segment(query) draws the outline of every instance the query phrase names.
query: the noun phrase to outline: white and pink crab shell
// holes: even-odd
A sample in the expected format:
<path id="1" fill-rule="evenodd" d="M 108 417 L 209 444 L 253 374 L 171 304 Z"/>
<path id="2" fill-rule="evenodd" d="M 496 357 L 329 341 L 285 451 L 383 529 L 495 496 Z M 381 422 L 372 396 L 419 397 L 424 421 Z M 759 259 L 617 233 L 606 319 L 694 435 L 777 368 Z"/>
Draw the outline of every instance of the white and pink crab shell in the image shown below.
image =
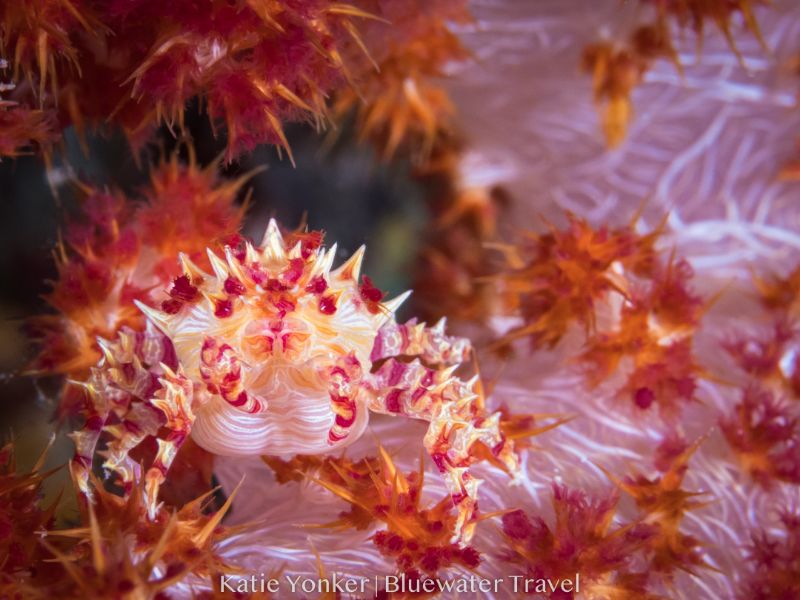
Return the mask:
<path id="1" fill-rule="evenodd" d="M 145 477 L 148 506 L 154 515 L 159 488 L 178 449 L 189 434 L 201 447 L 219 456 L 321 454 L 352 444 L 366 429 L 370 411 L 427 420 L 431 423 L 423 443 L 445 478 L 460 515 L 459 535 L 467 540 L 471 533 L 478 483 L 467 470 L 477 459 L 472 445 L 480 441 L 514 472 L 517 463 L 513 448 L 499 430 L 499 414 L 486 415 L 481 397 L 474 390 L 475 380 L 464 382 L 453 373 L 472 351 L 468 340 L 444 335 L 444 321 L 432 328 L 412 320 L 404 325 L 397 324 L 393 315 L 408 293 L 386 302 L 367 277 L 358 282 L 364 247 L 334 271 L 335 245 L 328 250 L 301 240 L 289 249 L 275 221 L 271 219 L 260 247 L 225 248 L 224 258 L 208 250 L 213 274 L 206 273 L 182 256 L 184 275 L 176 279 L 160 310 L 139 303 L 149 322 L 146 332 L 121 331 L 116 342 L 101 341 L 105 356 L 86 384 L 92 403 L 84 430 L 74 434 L 77 449 L 72 468 L 80 487 L 89 495 L 88 474 L 99 437 L 104 430 L 111 436 L 104 466 L 118 475 L 127 491 L 138 473 L 128 453 L 148 436 L 156 436 L 160 451 Z M 158 439 L 165 426 L 169 435 Z"/>

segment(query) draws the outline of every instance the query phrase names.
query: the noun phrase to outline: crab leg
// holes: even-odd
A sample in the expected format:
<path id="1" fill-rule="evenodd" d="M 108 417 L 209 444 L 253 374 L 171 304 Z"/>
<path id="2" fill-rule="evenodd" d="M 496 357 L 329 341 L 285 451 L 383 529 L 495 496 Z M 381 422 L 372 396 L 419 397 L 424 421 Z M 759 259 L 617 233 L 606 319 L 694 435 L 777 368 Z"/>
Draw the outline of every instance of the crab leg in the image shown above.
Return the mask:
<path id="1" fill-rule="evenodd" d="M 70 471 L 80 491 L 91 499 L 92 493 L 88 483 L 96 448 L 103 431 L 113 430 L 113 426 L 107 426 L 108 417 L 114 412 L 122 418 L 124 423 L 134 397 L 153 389 L 153 379 L 148 373 L 145 377 L 141 363 L 134 353 L 137 342 L 137 334 L 129 331 L 122 331 L 116 344 L 99 337 L 98 342 L 104 354 L 104 366 L 106 370 L 94 368 L 88 382 L 81 384 L 87 397 L 87 418 L 82 429 L 70 435 L 76 447 L 75 455 L 70 464 Z M 108 466 L 114 470 L 119 461 L 115 459 Z M 134 429 L 139 429 L 133 421 L 129 426 Z M 115 437 L 120 438 L 121 431 Z"/>
<path id="2" fill-rule="evenodd" d="M 154 328 L 149 327 L 144 333 L 123 329 L 115 342 L 98 339 L 104 354 L 104 360 L 98 368 L 93 369 L 90 381 L 83 385 L 88 395 L 88 417 L 82 430 L 71 435 L 76 447 L 76 454 L 70 464 L 70 470 L 80 491 L 91 501 L 92 491 L 89 482 L 93 456 L 101 436 L 105 431 L 111 438 L 104 453 L 104 468 L 116 474 L 125 494 L 129 494 L 140 475 L 140 466 L 129 454 L 149 436 L 157 437 L 160 429 L 165 426 L 170 432 L 165 440 L 157 440 L 159 447 L 157 455 L 145 477 L 148 512 L 152 519 L 156 514 L 158 489 L 179 448 L 187 436 L 194 418 L 191 408 L 193 387 L 180 370 L 176 375 L 177 361 L 172 344 Z M 112 413 L 118 417 L 119 422 L 107 423 Z"/>
<path id="3" fill-rule="evenodd" d="M 321 369 L 322 376 L 328 381 L 328 388 L 330 396 L 332 409 L 335 415 L 334 423 L 328 433 L 328 440 L 330 444 L 335 444 L 346 438 L 357 419 L 359 386 L 362 379 L 362 370 L 359 360 L 352 354 L 337 360 L 333 365 Z"/>
<path id="4" fill-rule="evenodd" d="M 435 326 L 429 327 L 423 323 L 418 323 L 416 319 L 411 319 L 405 324 L 399 324 L 392 322 L 385 324 L 377 333 L 371 353 L 370 360 L 374 363 L 386 358 L 402 356 L 414 356 L 418 357 L 427 364 L 446 365 L 457 365 L 467 360 L 471 350 L 471 345 L 468 339 L 445 335 L 445 319 L 441 319 Z"/>
<path id="5" fill-rule="evenodd" d="M 489 416 L 485 415 L 480 398 L 473 388 L 476 380 L 465 382 L 451 375 L 455 368 L 436 370 L 426 367 L 418 359 L 408 364 L 390 358 L 375 373 L 368 376 L 369 386 L 373 392 L 370 409 L 385 414 L 400 415 L 427 420 L 430 424 L 423 443 L 439 470 L 445 477 L 452 498 L 459 511 L 459 518 L 456 529 L 456 540 L 466 542 L 471 538 L 477 507 L 477 489 L 480 482 L 469 474 L 468 467 L 479 460 L 475 443 L 480 442 L 505 463 L 512 473 L 516 470 L 516 459 L 511 442 L 507 442 L 499 428 L 499 413 Z"/>
<path id="6" fill-rule="evenodd" d="M 104 468 L 117 474 L 125 495 L 129 494 L 133 487 L 139 468 L 138 464 L 129 456 L 130 452 L 149 436 L 155 436 L 162 425 L 164 420 L 159 411 L 149 404 L 136 403 L 119 424 L 105 425 L 104 430 L 113 436 L 104 455 L 106 459 L 103 464 Z"/>
<path id="7" fill-rule="evenodd" d="M 151 401 L 153 406 L 162 412 L 166 420 L 165 426 L 170 432 L 165 439 L 157 438 L 158 448 L 157 455 L 145 476 L 145 486 L 146 502 L 150 518 L 154 520 L 158 507 L 158 492 L 179 450 L 188 437 L 195 419 L 192 408 L 193 388 L 191 381 L 187 379 L 180 368 L 177 373 L 162 364 L 163 376 L 160 380 L 162 387 Z"/>
<path id="8" fill-rule="evenodd" d="M 87 398 L 87 415 L 85 423 L 82 429 L 74 432 L 69 435 L 75 446 L 75 454 L 69 465 L 70 473 L 78 488 L 91 501 L 92 493 L 89 483 L 89 476 L 92 470 L 93 459 L 96 447 L 109 415 L 110 410 L 102 395 L 95 394 L 90 384 L 82 384 Z"/>
<path id="9" fill-rule="evenodd" d="M 200 370 L 201 376 L 211 394 L 218 394 L 231 406 L 248 413 L 258 413 L 266 410 L 267 404 L 265 400 L 246 391 L 242 379 L 242 369 L 241 362 L 232 346 L 224 343 L 219 343 L 214 337 L 206 337 L 202 346 Z"/>

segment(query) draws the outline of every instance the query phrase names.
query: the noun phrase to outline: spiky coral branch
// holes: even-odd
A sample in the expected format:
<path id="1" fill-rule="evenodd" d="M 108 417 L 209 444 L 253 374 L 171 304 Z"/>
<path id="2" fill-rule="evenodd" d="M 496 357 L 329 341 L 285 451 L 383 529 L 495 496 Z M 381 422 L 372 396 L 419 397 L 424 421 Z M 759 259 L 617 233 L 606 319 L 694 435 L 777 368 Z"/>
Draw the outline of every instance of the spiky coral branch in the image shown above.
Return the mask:
<path id="1" fill-rule="evenodd" d="M 615 493 L 591 498 L 581 491 L 554 485 L 552 501 L 556 520 L 551 528 L 541 517 L 530 518 L 523 510 L 516 510 L 503 515 L 502 524 L 506 544 L 499 558 L 522 568 L 526 577 L 536 582 L 561 580 L 579 573 L 585 590 L 601 597 L 654 599 L 648 591 L 647 574 L 636 571 L 634 554 L 643 548 L 653 536 L 653 530 L 649 525 L 634 523 L 612 528 L 612 523 L 619 498 Z M 540 593 L 553 598 L 563 593 L 561 589 L 548 591 L 546 584 L 544 589 L 528 589 L 527 593 Z"/>
<path id="2" fill-rule="evenodd" d="M 320 526 L 341 529 L 364 529 L 380 522 L 386 527 L 373 534 L 372 540 L 380 553 L 395 560 L 399 571 L 409 577 L 436 577 L 439 571 L 457 565 L 472 569 L 478 566 L 481 557 L 474 548 L 453 543 L 458 539 L 461 526 L 450 497 L 446 497 L 434 505 L 425 507 L 423 503 L 424 467 L 421 462 L 419 472 L 404 475 L 396 466 L 388 453 L 380 447 L 380 458 L 368 458 L 355 462 L 344 458 L 319 460 L 298 457 L 287 463 L 273 458 L 266 459 L 281 479 L 307 477 L 350 504 L 350 510 L 342 513 L 337 520 Z"/>
<path id="3" fill-rule="evenodd" d="M 268 4 L 252 0 L 236 4 L 215 0 L 199 13 L 191 2 L 182 0 L 167 5 L 149 0 L 97 3 L 80 0 L 38 0 L 4 7 L 0 13 L 0 55 L 14 57 L 14 78 L 28 82 L 27 104 L 58 111 L 60 124 L 73 124 L 81 133 L 86 126 L 102 126 L 109 121 L 123 128 L 135 150 L 143 146 L 158 125 L 165 124 L 173 130 L 183 127 L 185 106 L 198 97 L 213 127 L 226 129 L 228 160 L 264 143 L 275 144 L 292 158 L 284 127 L 288 122 L 309 121 L 321 129 L 328 120 L 329 95 L 341 92 L 336 111 L 339 115 L 366 97 L 364 135 L 385 131 L 387 122 L 391 123 L 387 149 L 395 150 L 412 129 L 429 139 L 440 127 L 449 104 L 443 91 L 428 82 L 447 58 L 460 57 L 461 49 L 444 20 L 464 14 L 463 3 L 417 3 L 420 14 L 405 9 L 395 0 L 351 4 L 324 0 Z M 386 68 L 377 76 L 370 51 Z M 36 138 L 34 128 L 28 128 L 25 139 Z M 357 84 L 366 91 L 363 95 L 353 92 Z"/>
<path id="4" fill-rule="evenodd" d="M 620 480 L 607 473 L 620 488 L 634 499 L 643 517 L 643 522 L 653 527 L 653 535 L 647 541 L 644 548 L 653 571 L 670 579 L 676 570 L 680 569 L 696 575 L 698 568 L 710 568 L 701 555 L 701 544 L 699 540 L 681 531 L 681 523 L 688 512 L 705 507 L 709 502 L 696 500 L 702 493 L 685 491 L 681 486 L 687 470 L 690 457 L 705 439 L 701 438 L 693 444 L 683 447 L 682 451 L 669 458 L 662 475 L 652 478 L 636 472 Z"/>

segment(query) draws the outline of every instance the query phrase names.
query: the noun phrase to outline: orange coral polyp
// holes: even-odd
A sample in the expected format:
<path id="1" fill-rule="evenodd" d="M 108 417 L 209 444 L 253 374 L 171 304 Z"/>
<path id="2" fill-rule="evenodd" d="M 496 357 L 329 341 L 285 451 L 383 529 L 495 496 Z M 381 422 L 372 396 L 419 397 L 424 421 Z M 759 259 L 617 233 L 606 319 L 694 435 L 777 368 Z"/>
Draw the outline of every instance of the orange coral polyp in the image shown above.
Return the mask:
<path id="1" fill-rule="evenodd" d="M 616 270 L 615 265 L 622 267 L 624 273 L 639 275 L 650 271 L 655 255 L 654 244 L 660 233 L 659 229 L 647 235 L 637 235 L 631 226 L 614 229 L 602 228 L 595 230 L 587 222 L 568 213 L 569 226 L 561 231 L 552 226 L 547 234 L 529 234 L 530 241 L 519 250 L 511 249 L 505 251 L 509 268 L 496 278 L 503 291 L 507 304 L 506 312 L 521 314 L 524 324 L 512 330 L 504 340 L 509 341 L 522 337 L 529 337 L 534 347 L 553 346 L 560 341 L 572 324 L 582 325 L 589 334 L 596 330 L 595 304 L 613 290 L 626 294 L 624 279 Z"/>
<path id="2" fill-rule="evenodd" d="M 44 454 L 29 473 L 19 473 L 17 469 L 14 444 L 7 444 L 0 449 L 0 557 L 0 596 L 14 597 L 10 592 L 23 590 L 28 580 L 43 576 L 47 570 L 45 564 L 41 574 L 32 572 L 31 567 L 53 557 L 39 542 L 36 535 L 42 535 L 54 525 L 57 500 L 47 507 L 42 506 L 42 483 L 52 472 L 42 472 L 41 468 L 44 461 Z"/>
<path id="3" fill-rule="evenodd" d="M 760 294 L 762 303 L 767 309 L 781 315 L 785 315 L 789 317 L 797 316 L 800 311 L 800 266 L 796 268 L 784 277 L 762 278 L 755 277 L 754 281 Z"/>
<path id="4" fill-rule="evenodd" d="M 688 264 L 671 258 L 666 267 L 653 266 L 649 272 L 650 282 L 644 283 L 635 280 L 628 286 L 631 292 L 621 308 L 619 321 L 615 328 L 589 337 L 586 348 L 578 359 L 586 366 L 590 385 L 596 385 L 619 368 L 624 358 L 631 358 L 632 368 L 619 394 L 629 397 L 639 409 L 648 410 L 655 402 L 662 416 L 673 419 L 678 415 L 683 404 L 694 400 L 698 376 L 702 373 L 693 356 L 693 336 L 705 308 L 705 303 L 690 290 L 688 283 L 693 274 Z"/>
<path id="5" fill-rule="evenodd" d="M 232 181 L 220 182 L 214 165 L 202 170 L 192 161 L 185 166 L 174 157 L 153 168 L 150 185 L 142 191 L 147 202 L 137 205 L 120 195 L 85 187 L 86 198 L 82 202 L 83 220 L 70 223 L 65 232 L 65 243 L 59 247 L 57 255 L 58 276 L 46 300 L 59 314 L 35 316 L 28 325 L 40 342 L 40 353 L 29 368 L 34 372 L 63 374 L 75 380 L 85 379 L 91 366 L 102 356 L 96 338 L 112 339 L 123 326 L 142 331 L 145 321 L 133 301 L 152 301 L 164 286 L 181 272 L 175 261 L 179 251 L 187 252 L 204 264 L 206 246 L 214 246 L 238 232 L 244 211 L 235 204 L 238 193 L 247 176 Z"/>
<path id="6" fill-rule="evenodd" d="M 703 493 L 685 491 L 681 486 L 688 467 L 689 459 L 706 437 L 702 437 L 690 446 L 682 445 L 679 452 L 673 454 L 664 466 L 664 473 L 652 479 L 636 471 L 621 480 L 611 477 L 622 490 L 633 498 L 642 514 L 644 522 L 654 527 L 652 537 L 646 542 L 645 551 L 654 570 L 671 578 L 677 568 L 696 575 L 696 568 L 710 568 L 701 555 L 701 544 L 697 539 L 681 531 L 681 523 L 688 512 L 702 508 L 710 502 L 697 500 Z"/>
<path id="7" fill-rule="evenodd" d="M 625 42 L 621 44 L 605 41 L 592 44 L 584 48 L 582 59 L 582 69 L 592 75 L 594 101 L 602 111 L 601 118 L 603 131 L 609 148 L 617 147 L 626 137 L 628 127 L 633 116 L 631 97 L 634 88 L 639 85 L 655 59 L 666 56 L 678 65 L 677 53 L 672 45 L 666 23 L 661 20 L 653 24 L 642 25 L 636 28 Z"/>
<path id="8" fill-rule="evenodd" d="M 589 386 L 594 387 L 623 367 L 629 370 L 626 382 L 618 391 L 640 409 L 645 410 L 656 404 L 662 416 L 674 420 L 683 404 L 693 400 L 701 370 L 693 357 L 693 337 L 707 304 L 692 291 L 689 283 L 694 273 L 687 262 L 671 256 L 665 264 L 659 259 L 655 246 L 662 227 L 646 234 L 637 234 L 631 225 L 614 229 L 606 227 L 592 228 L 587 222 L 568 214 L 569 226 L 561 231 L 552 226 L 547 234 L 529 234 L 528 244 L 517 247 L 497 246 L 503 251 L 508 268 L 490 279 L 498 285 L 497 295 L 506 303 L 501 312 L 519 322 L 495 344 L 503 348 L 518 338 L 528 338 L 533 348 L 553 347 L 575 326 L 582 326 L 586 340 L 584 349 L 576 360 L 584 367 Z M 609 318 L 598 326 L 601 306 Z"/>
<path id="9" fill-rule="evenodd" d="M 55 122 L 52 114 L 46 111 L 19 106 L 15 103 L 4 101 L 0 98 L 0 157 L 14 158 L 30 153 L 35 150 L 41 150 L 47 153 L 55 138 Z M 0 83 L 0 91 L 2 91 L 2 83 Z"/>
<path id="10" fill-rule="evenodd" d="M 473 570 L 480 564 L 480 556 L 474 548 L 457 544 L 453 540 L 459 538 L 459 518 L 454 514 L 452 498 L 447 497 L 430 507 L 422 508 L 424 470 L 421 463 L 420 471 L 406 475 L 399 471 L 386 451 L 381 448 L 381 458 L 367 458 L 355 463 L 347 459 L 326 459 L 310 465 L 306 462 L 307 474 L 312 480 L 351 504 L 351 509 L 341 514 L 339 519 L 323 526 L 341 529 L 363 529 L 379 521 L 387 527 L 374 533 L 372 540 L 382 554 L 395 560 L 399 571 L 409 576 L 419 576 L 421 572 L 430 577 L 435 577 L 439 570 L 459 565 Z M 274 459 L 268 459 L 268 464 L 277 466 Z M 285 471 L 281 478 L 286 479 Z"/>
<path id="11" fill-rule="evenodd" d="M 741 369 L 751 377 L 767 386 L 788 391 L 795 397 L 800 397 L 800 353 L 798 349 L 800 342 L 800 331 L 797 326 L 780 318 L 773 325 L 771 333 L 762 337 L 752 337 L 743 335 L 723 341 L 723 347 Z"/>

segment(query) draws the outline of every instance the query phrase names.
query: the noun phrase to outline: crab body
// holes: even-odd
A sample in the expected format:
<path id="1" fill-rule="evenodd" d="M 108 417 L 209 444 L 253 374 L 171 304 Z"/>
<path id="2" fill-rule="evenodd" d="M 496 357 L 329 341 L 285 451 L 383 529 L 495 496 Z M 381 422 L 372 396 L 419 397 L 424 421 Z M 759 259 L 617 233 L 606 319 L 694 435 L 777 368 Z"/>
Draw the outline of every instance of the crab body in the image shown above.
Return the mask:
<path id="1" fill-rule="evenodd" d="M 110 438 L 104 466 L 117 474 L 124 490 L 131 491 L 137 466 L 128 454 L 148 436 L 156 437 L 158 452 L 145 476 L 148 507 L 153 515 L 157 511 L 158 491 L 181 444 L 190 434 L 199 445 L 214 454 L 231 456 L 321 454 L 345 447 L 357 439 L 367 427 L 370 411 L 430 421 L 423 443 L 446 480 L 454 502 L 459 508 L 459 538 L 468 539 L 475 513 L 478 481 L 470 476 L 468 466 L 480 459 L 476 442 L 485 446 L 512 469 L 517 468 L 513 447 L 500 432 L 498 415 L 488 415 L 474 386 L 453 374 L 471 352 L 469 341 L 445 335 L 443 321 L 432 328 L 413 320 L 403 325 L 395 322 L 394 313 L 409 293 L 388 302 L 367 277 L 358 282 L 364 247 L 334 271 L 335 246 L 327 251 L 320 246 L 321 236 L 295 234 L 296 241 L 285 240 L 273 219 L 260 246 L 225 247 L 224 256 L 207 251 L 213 273 L 206 273 L 182 255 L 183 275 L 175 279 L 159 309 L 138 303 L 149 323 L 144 333 L 123 329 L 115 342 L 101 341 L 104 357 L 85 384 L 91 400 L 85 428 L 74 435 L 77 449 L 73 470 L 83 491 L 89 496 L 88 477 L 96 445 L 104 431 Z"/>

